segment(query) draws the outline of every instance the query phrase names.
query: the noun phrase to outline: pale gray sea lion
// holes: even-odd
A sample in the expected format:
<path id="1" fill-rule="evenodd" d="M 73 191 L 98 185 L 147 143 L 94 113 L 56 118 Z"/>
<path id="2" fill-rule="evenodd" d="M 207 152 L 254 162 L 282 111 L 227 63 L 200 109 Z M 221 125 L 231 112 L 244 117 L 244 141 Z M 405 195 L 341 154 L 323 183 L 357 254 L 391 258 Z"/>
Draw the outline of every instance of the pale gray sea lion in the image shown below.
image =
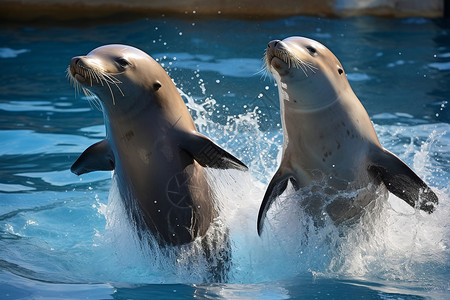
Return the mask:
<path id="1" fill-rule="evenodd" d="M 327 185 L 331 191 L 364 191 L 366 187 L 383 183 L 388 190 L 411 205 L 432 214 L 439 200 L 434 192 L 403 162 L 396 156 L 381 146 L 367 112 L 351 88 L 341 64 L 331 51 L 317 41 L 301 37 L 289 37 L 282 41 L 276 40 L 269 43 L 265 57 L 267 68 L 273 75 L 277 82 L 279 93 L 284 141 L 281 164 L 269 184 L 263 199 L 258 216 L 258 233 L 261 234 L 267 212 L 274 200 L 284 192 L 290 181 L 295 189 L 307 187 L 317 180 Z M 366 195 L 354 198 L 346 202 L 341 198 L 327 206 L 326 210 L 331 219 L 337 223 L 359 216 L 375 196 L 370 197 Z"/>
<path id="2" fill-rule="evenodd" d="M 68 73 L 74 84 L 90 95 L 94 95 L 100 99 L 106 128 L 106 138 L 86 149 L 70 169 L 76 175 L 99 170 L 114 170 L 122 198 L 126 201 L 125 206 L 131 210 L 131 215 L 139 227 L 148 228 L 161 244 L 178 245 L 189 243 L 199 236 L 204 236 L 217 214 L 209 185 L 205 177 L 204 167 L 248 170 L 243 163 L 198 132 L 191 116 L 172 80 L 160 65 L 150 56 L 138 49 L 124 45 L 107 45 L 95 49 L 85 56 L 79 56 L 72 58 Z"/>

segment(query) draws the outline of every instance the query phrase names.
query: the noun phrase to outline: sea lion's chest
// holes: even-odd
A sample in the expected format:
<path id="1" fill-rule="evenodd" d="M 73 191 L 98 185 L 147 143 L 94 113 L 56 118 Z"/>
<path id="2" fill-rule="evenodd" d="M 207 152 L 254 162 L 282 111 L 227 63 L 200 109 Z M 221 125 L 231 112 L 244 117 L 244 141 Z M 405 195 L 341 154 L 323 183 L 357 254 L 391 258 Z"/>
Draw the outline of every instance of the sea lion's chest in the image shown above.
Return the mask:
<path id="1" fill-rule="evenodd" d="M 284 120 L 285 147 L 284 156 L 290 161 L 294 168 L 301 168 L 301 173 L 305 173 L 311 178 L 314 174 L 320 172 L 325 176 L 333 176 L 348 181 L 353 181 L 362 170 L 366 169 L 367 159 L 367 153 L 372 142 L 365 133 L 365 127 L 369 126 L 372 130 L 372 125 L 369 119 L 360 116 L 356 116 L 350 112 L 344 110 L 341 105 L 333 105 L 333 106 L 323 110 L 311 112 L 301 112 L 285 109 Z"/>

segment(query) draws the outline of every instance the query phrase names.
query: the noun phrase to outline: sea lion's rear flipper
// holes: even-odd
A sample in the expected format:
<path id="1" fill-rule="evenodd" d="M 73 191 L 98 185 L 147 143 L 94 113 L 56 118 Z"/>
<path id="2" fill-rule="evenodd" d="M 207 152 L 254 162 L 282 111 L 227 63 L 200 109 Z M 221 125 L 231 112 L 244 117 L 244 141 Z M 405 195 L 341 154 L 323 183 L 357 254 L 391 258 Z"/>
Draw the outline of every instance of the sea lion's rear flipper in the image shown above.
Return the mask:
<path id="1" fill-rule="evenodd" d="M 226 151 L 206 137 L 198 133 L 192 133 L 180 132 L 179 137 L 180 142 L 179 147 L 191 154 L 198 163 L 204 167 L 208 167 L 220 169 L 235 169 L 243 171 L 249 170 L 248 167 L 238 159 Z"/>
<path id="2" fill-rule="evenodd" d="M 279 168 L 277 172 L 276 172 L 268 186 L 265 194 L 258 214 L 257 227 L 258 235 L 261 235 L 263 228 L 267 212 L 275 199 L 279 196 L 286 190 L 289 180 L 290 180 L 296 190 L 299 188 L 298 183 L 292 173 L 283 172 L 284 169 Z"/>
<path id="3" fill-rule="evenodd" d="M 115 164 L 114 156 L 112 151 L 108 143 L 105 139 L 88 147 L 80 156 L 72 166 L 71 170 L 74 174 L 79 175 L 90 172 L 95 171 L 107 171 L 114 170 Z"/>
<path id="4" fill-rule="evenodd" d="M 438 203 L 438 199 L 435 193 L 429 188 L 427 184 L 423 181 L 402 161 L 392 153 L 385 149 L 381 149 L 375 152 L 371 157 L 372 161 L 368 168 L 370 173 L 375 177 L 383 182 L 389 191 L 406 202 L 413 207 L 417 207 L 429 213 L 432 213 Z"/>

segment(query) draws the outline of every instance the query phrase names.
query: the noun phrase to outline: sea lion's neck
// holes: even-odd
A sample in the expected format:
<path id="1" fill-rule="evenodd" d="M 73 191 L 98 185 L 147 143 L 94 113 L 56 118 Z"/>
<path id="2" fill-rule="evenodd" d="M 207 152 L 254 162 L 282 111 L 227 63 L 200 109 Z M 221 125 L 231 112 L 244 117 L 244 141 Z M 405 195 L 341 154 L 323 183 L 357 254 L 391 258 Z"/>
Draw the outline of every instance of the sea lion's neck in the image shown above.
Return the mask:
<path id="1" fill-rule="evenodd" d="M 114 98 L 106 99 L 101 101 L 102 105 L 103 113 L 108 116 L 109 119 L 119 120 L 123 120 L 123 122 L 127 122 L 129 120 L 135 120 L 147 114 L 151 111 L 158 108 L 151 100 L 150 96 L 143 95 L 138 99 L 119 95 Z"/>

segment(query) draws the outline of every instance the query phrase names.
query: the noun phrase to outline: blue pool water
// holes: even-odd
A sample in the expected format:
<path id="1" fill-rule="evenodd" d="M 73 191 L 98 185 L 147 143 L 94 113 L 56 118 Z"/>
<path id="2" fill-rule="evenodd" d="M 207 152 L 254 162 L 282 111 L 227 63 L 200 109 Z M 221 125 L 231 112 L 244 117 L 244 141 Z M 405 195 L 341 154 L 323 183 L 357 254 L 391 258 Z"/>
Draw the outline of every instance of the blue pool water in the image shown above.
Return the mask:
<path id="1" fill-rule="evenodd" d="M 297 17 L 268 21 L 146 19 L 125 23 L 96 25 L 80 24 L 65 27 L 13 25 L 1 24 L 0 29 L 0 247 L 0 299 L 7 299 L 302 299 L 419 299 L 426 298 L 445 299 L 450 297 L 450 117 L 448 103 L 450 96 L 450 22 L 441 20 L 411 19 L 395 20 L 360 18 L 338 20 Z M 128 223 L 110 172 L 96 172 L 77 177 L 68 170 L 83 149 L 105 137 L 102 113 L 71 87 L 65 73 L 71 57 L 84 54 L 101 45 L 110 43 L 129 44 L 140 48 L 159 60 L 180 89 L 200 131 L 243 160 L 250 168 L 249 173 L 210 170 L 215 192 L 223 207 L 221 218 L 230 231 L 232 250 L 232 264 L 227 282 L 211 282 L 205 279 L 204 265 L 188 247 L 180 257 L 169 257 L 140 244 Z M 256 232 L 256 216 L 266 186 L 277 166 L 282 140 L 277 90 L 271 77 L 261 71 L 264 51 L 269 40 L 285 38 L 292 35 L 300 35 L 319 40 L 334 52 L 346 70 L 350 83 L 369 113 L 382 144 L 409 164 L 438 194 L 441 203 L 434 214 L 428 215 L 410 208 L 393 195 L 380 203 L 377 212 L 362 219 L 360 224 L 340 235 L 332 224 L 315 230 L 295 207 L 295 199 L 287 199 L 274 207 L 265 234 L 260 238 Z"/>

